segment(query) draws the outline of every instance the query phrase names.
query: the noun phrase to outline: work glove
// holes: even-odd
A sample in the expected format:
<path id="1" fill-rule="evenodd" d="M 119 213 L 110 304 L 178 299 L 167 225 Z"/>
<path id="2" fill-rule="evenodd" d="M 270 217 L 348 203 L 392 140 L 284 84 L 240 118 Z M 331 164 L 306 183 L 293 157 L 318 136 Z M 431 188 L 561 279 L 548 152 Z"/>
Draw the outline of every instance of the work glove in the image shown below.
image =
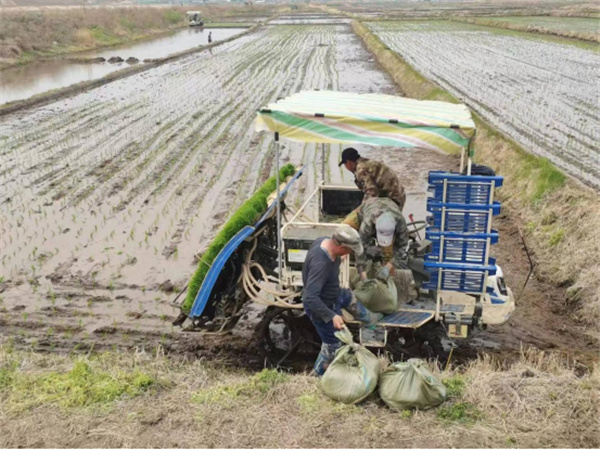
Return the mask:
<path id="1" fill-rule="evenodd" d="M 378 272 L 376 276 L 376 278 L 383 281 L 387 281 L 390 275 L 390 271 L 388 267 L 387 266 L 383 266 Z"/>
<path id="2" fill-rule="evenodd" d="M 361 274 L 366 271 L 366 264 L 362 263 L 357 263 L 356 268 L 358 273 Z"/>

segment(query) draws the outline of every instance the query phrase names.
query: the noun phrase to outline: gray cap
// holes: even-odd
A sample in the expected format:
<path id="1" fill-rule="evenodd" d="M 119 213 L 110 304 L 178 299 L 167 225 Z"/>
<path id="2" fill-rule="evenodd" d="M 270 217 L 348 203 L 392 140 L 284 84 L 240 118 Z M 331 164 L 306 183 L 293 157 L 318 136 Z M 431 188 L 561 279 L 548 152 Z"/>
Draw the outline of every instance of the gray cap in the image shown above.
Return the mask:
<path id="1" fill-rule="evenodd" d="M 385 212 L 378 217 L 376 223 L 377 241 L 378 245 L 382 247 L 386 247 L 392 244 L 395 232 L 396 220 L 392 214 L 388 212 Z"/>
<path id="2" fill-rule="evenodd" d="M 342 225 L 337 228 L 332 237 L 332 238 L 338 245 L 342 245 L 352 249 L 356 256 L 360 256 L 363 252 L 363 248 L 360 237 L 359 233 L 353 228 L 347 225 Z"/>

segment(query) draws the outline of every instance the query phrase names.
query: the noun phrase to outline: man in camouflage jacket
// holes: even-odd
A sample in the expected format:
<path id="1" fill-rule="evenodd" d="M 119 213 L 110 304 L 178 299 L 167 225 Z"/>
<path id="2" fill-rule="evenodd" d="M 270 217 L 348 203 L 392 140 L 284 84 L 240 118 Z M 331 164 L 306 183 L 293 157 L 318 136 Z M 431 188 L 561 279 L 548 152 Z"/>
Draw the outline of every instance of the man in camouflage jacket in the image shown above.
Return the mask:
<path id="1" fill-rule="evenodd" d="M 351 172 L 355 174 L 355 182 L 359 189 L 364 192 L 365 198 L 372 197 L 387 197 L 392 199 L 402 211 L 406 198 L 405 192 L 396 175 L 388 166 L 381 162 L 361 157 L 356 149 L 351 147 L 345 149 L 342 153 L 342 159 L 339 165 L 343 165 Z"/>
<path id="2" fill-rule="evenodd" d="M 358 216 L 360 223 L 359 236 L 366 251 L 361 256 L 357 258 L 356 275 L 351 276 L 351 287 L 356 288 L 361 280 L 372 279 L 376 278 L 385 282 L 390 276 L 397 288 L 398 302 L 402 304 L 408 302 L 413 294 L 414 286 L 414 281 L 412 273 L 407 264 L 408 260 L 407 248 L 409 239 L 406 222 L 397 204 L 389 198 L 367 198 L 359 209 Z"/>
<path id="3" fill-rule="evenodd" d="M 359 233 L 363 247 L 367 249 L 379 247 L 381 251 L 382 261 L 378 277 L 386 279 L 397 270 L 407 269 L 407 261 L 408 233 L 406 222 L 397 204 L 389 198 L 368 198 L 363 204 L 358 213 L 360 224 Z M 357 270 L 364 280 L 367 276 L 367 265 L 370 253 L 364 252 L 357 260 Z"/>

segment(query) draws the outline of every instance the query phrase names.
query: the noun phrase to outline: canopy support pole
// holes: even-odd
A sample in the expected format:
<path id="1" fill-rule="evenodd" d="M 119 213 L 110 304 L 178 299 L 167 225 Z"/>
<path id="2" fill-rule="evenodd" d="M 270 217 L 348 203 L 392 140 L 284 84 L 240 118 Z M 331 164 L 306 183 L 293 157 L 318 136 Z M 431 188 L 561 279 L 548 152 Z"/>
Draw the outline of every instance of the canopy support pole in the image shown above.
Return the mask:
<path id="1" fill-rule="evenodd" d="M 276 178 L 277 206 L 276 210 L 277 222 L 277 249 L 278 271 L 278 276 L 280 282 L 282 278 L 282 265 L 281 252 L 282 248 L 281 241 L 281 208 L 280 177 L 280 169 L 279 164 L 280 154 L 279 133 L 275 131 L 275 135 L 274 139 L 275 141 L 276 157 Z"/>
<path id="2" fill-rule="evenodd" d="M 324 185 L 325 181 L 325 145 L 323 142 L 321 145 L 322 167 L 322 182 Z"/>
<path id="3" fill-rule="evenodd" d="M 466 150 L 467 154 L 467 175 L 471 176 L 472 162 L 472 158 L 474 153 L 474 149 L 473 148 L 476 131 L 475 129 L 473 136 L 470 138 L 468 146 Z M 461 159 L 461 174 L 463 169 L 462 166 L 462 157 Z M 463 149 L 463 153 L 465 151 L 464 147 Z"/>

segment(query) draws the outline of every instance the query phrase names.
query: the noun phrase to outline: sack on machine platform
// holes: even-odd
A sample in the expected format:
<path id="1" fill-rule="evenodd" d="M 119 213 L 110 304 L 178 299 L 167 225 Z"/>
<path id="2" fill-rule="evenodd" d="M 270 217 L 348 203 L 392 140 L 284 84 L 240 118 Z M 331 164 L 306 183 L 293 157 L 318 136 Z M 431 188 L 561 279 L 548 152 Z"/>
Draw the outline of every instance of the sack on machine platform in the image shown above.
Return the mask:
<path id="1" fill-rule="evenodd" d="M 321 379 L 321 383 L 324 393 L 330 398 L 348 404 L 358 403 L 367 398 L 376 388 L 381 367 L 379 359 L 367 349 L 359 344 L 353 342 L 352 335 L 346 327 L 341 331 L 335 333 L 336 337 L 346 345 L 337 350 L 334 359 Z"/>
<path id="2" fill-rule="evenodd" d="M 373 312 L 380 312 L 386 314 L 395 313 L 398 309 L 398 295 L 397 288 L 391 276 L 386 282 L 378 279 L 369 279 L 358 283 L 353 292 L 358 301 L 362 303 L 366 308 Z"/>
<path id="3" fill-rule="evenodd" d="M 419 359 L 410 359 L 406 362 L 394 363 L 380 375 L 379 392 L 380 396 L 389 407 L 396 410 L 403 410 L 416 408 L 423 410 L 441 404 L 446 398 L 446 390 L 444 385 L 436 378 L 431 373 L 427 368 L 425 362 Z"/>

